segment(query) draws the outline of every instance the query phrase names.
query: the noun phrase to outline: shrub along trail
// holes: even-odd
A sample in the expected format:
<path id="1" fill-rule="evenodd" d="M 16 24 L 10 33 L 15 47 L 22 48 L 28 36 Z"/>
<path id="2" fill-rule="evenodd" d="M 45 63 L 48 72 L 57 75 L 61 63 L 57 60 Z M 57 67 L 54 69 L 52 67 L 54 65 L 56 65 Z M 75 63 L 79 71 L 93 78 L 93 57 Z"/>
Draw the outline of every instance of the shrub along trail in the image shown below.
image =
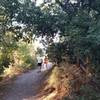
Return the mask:
<path id="1" fill-rule="evenodd" d="M 17 77 L 15 81 L 7 86 L 4 91 L 4 93 L 1 94 L 3 94 L 0 98 L 0 100 L 38 100 L 40 99 L 35 99 L 35 98 L 34 96 L 38 94 L 40 87 L 41 87 L 44 80 L 45 72 L 38 72 L 38 69 L 37 69 L 30 71 L 21 75 Z M 0 91 L 0 93 L 3 92 L 3 91 Z"/>

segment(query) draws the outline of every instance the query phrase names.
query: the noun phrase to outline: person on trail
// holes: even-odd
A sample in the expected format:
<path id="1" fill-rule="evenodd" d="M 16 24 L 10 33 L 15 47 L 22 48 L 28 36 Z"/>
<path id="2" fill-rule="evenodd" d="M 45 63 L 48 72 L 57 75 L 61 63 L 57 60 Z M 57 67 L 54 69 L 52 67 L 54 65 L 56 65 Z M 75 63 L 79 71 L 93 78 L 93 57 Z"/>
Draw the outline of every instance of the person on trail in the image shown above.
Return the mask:
<path id="1" fill-rule="evenodd" d="M 48 62 L 48 58 L 49 57 L 45 56 L 42 64 L 41 71 L 46 71 L 48 68 L 48 64 L 49 60 Z"/>
<path id="2" fill-rule="evenodd" d="M 40 69 L 41 70 L 42 63 L 43 61 L 41 57 L 39 57 L 37 58 L 38 66 Z"/>
<path id="3" fill-rule="evenodd" d="M 46 55 L 44 59 L 44 64 L 46 64 L 46 69 L 47 67 L 48 61 L 48 57 Z"/>

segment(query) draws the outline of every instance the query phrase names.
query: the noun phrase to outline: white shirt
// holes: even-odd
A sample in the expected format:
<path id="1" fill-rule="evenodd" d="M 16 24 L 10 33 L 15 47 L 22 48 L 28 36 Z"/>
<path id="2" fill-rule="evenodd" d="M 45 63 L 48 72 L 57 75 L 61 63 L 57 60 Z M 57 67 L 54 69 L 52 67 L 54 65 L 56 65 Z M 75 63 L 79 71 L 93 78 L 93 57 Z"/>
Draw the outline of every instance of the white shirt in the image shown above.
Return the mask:
<path id="1" fill-rule="evenodd" d="M 40 57 L 38 57 L 37 60 L 38 63 L 42 63 L 42 58 Z"/>

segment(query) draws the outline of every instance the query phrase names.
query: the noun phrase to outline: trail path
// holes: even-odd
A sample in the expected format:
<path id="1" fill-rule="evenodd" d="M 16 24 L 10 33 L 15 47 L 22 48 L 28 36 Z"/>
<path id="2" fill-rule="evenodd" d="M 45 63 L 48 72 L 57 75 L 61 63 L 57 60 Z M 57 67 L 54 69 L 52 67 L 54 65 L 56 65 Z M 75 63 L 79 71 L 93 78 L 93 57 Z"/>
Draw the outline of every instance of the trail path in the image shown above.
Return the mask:
<path id="1" fill-rule="evenodd" d="M 37 69 L 30 71 L 19 76 L 18 76 L 14 82 L 8 86 L 6 86 L 8 87 L 4 90 L 5 92 L 2 99 L 0 99 L 1 100 L 38 100 L 40 99 L 35 99 L 34 96 L 36 96 L 38 93 L 39 89 L 41 86 L 42 84 L 43 86 L 43 78 L 45 74 L 44 72 L 38 72 L 38 69 Z"/>

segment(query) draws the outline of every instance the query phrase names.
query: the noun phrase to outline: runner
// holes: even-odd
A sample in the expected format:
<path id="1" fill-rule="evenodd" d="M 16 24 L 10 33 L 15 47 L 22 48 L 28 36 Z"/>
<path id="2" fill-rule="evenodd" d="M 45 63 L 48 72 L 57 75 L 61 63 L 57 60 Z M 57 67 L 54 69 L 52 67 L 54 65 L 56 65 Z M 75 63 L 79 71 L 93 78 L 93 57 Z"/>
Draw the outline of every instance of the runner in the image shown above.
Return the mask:
<path id="1" fill-rule="evenodd" d="M 48 68 L 47 67 L 48 61 L 48 57 L 46 55 L 44 59 L 44 65 L 45 63 L 47 70 Z"/>
<path id="2" fill-rule="evenodd" d="M 48 57 L 46 55 L 42 64 L 41 71 L 46 71 L 48 68 Z"/>
<path id="3" fill-rule="evenodd" d="M 43 62 L 42 58 L 40 57 L 37 58 L 38 66 L 41 72 L 42 61 Z"/>

